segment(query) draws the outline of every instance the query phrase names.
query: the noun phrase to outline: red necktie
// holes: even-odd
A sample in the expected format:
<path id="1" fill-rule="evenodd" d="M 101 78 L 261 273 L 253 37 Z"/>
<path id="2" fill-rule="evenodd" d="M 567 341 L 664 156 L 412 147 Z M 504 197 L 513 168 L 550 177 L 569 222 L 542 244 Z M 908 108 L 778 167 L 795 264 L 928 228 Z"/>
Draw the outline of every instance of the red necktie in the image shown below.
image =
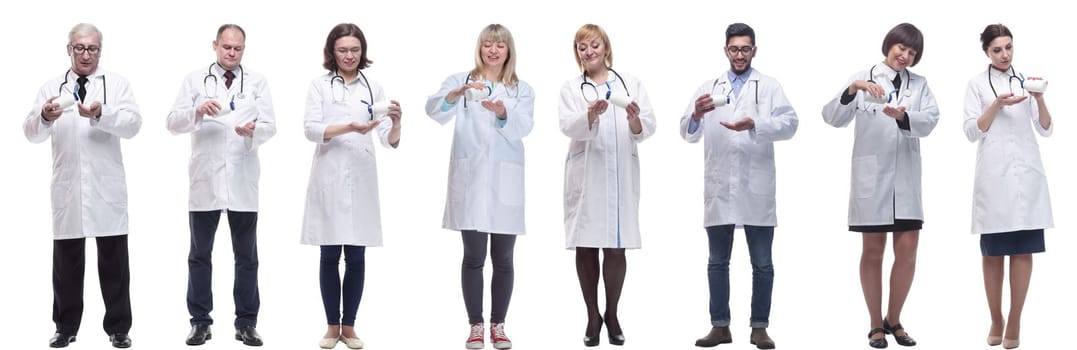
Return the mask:
<path id="1" fill-rule="evenodd" d="M 230 71 L 226 71 L 223 76 L 225 77 L 225 82 L 226 88 L 230 88 L 232 83 L 233 79 L 236 76 Z"/>

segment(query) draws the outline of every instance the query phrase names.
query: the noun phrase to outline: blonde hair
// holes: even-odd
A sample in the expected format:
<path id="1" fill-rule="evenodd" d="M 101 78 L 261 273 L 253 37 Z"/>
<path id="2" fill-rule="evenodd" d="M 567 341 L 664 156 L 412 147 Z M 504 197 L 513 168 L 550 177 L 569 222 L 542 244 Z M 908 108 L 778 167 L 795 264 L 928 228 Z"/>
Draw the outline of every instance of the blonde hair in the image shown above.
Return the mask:
<path id="1" fill-rule="evenodd" d="M 508 55 L 502 67 L 500 74 L 496 80 L 506 85 L 512 86 L 517 84 L 519 80 L 516 75 L 515 70 L 516 60 L 514 42 L 511 34 L 507 28 L 499 24 L 490 24 L 481 31 L 478 37 L 475 52 L 475 67 L 471 72 L 472 76 L 480 76 L 484 65 L 482 58 L 483 41 L 504 42 L 508 49 Z M 491 77 L 485 77 L 487 80 Z"/>
<path id="2" fill-rule="evenodd" d="M 582 72 L 584 69 L 584 65 L 579 55 L 577 45 L 585 40 L 597 38 L 601 40 L 606 50 L 605 63 L 607 68 L 612 67 L 613 55 L 611 44 L 608 36 L 604 30 L 599 26 L 594 24 L 585 24 L 576 32 L 573 44 L 573 52 L 576 61 Z"/>

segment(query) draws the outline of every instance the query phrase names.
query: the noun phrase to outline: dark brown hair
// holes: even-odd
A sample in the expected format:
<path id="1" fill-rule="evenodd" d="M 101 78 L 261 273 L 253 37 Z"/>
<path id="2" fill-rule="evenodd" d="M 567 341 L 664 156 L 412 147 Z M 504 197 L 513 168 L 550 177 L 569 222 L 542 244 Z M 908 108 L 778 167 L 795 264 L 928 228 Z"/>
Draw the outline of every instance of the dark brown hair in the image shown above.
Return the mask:
<path id="1" fill-rule="evenodd" d="M 367 58 L 368 49 L 368 45 L 363 33 L 357 25 L 350 23 L 342 23 L 335 26 L 330 32 L 327 38 L 323 52 L 324 56 L 323 67 L 331 71 L 337 71 L 339 67 L 337 65 L 334 53 L 335 47 L 335 42 L 340 38 L 350 36 L 356 37 L 360 41 L 361 53 L 357 69 L 363 69 L 369 67 L 373 62 Z"/>
<path id="2" fill-rule="evenodd" d="M 995 39 L 999 37 L 1010 37 L 1012 40 L 1012 35 L 1009 29 L 1005 25 L 999 24 L 992 24 L 988 25 L 980 35 L 980 40 L 982 44 L 982 48 L 984 52 L 986 52 L 991 42 Z"/>
<path id="3" fill-rule="evenodd" d="M 916 53 L 913 62 L 910 66 L 915 66 L 922 58 L 924 53 L 923 49 L 924 41 L 921 31 L 911 24 L 907 23 L 901 23 L 890 30 L 884 39 L 882 46 L 882 52 L 885 57 L 888 53 L 890 48 L 898 43 L 912 48 Z"/>

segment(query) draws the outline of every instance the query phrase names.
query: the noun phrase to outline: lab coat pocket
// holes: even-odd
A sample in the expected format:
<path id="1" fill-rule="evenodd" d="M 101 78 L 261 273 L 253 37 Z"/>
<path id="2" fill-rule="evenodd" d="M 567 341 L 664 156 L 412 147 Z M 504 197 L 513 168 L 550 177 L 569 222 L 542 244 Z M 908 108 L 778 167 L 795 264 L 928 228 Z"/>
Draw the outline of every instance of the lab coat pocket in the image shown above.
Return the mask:
<path id="1" fill-rule="evenodd" d="M 107 203 L 113 204 L 122 207 L 126 207 L 127 203 L 127 192 L 124 178 L 121 176 L 103 176 L 100 183 L 101 185 L 97 190 L 101 198 Z"/>
<path id="2" fill-rule="evenodd" d="M 498 194 L 499 201 L 503 204 L 509 206 L 520 206 L 524 205 L 524 167 L 520 164 L 504 161 L 500 163 L 499 171 Z"/>
<path id="3" fill-rule="evenodd" d="M 632 162 L 632 172 L 630 175 L 632 179 L 632 190 L 635 198 L 638 203 L 640 196 L 641 181 L 640 183 L 640 162 L 639 157 L 637 153 L 633 153 L 631 158 Z"/>
<path id="4" fill-rule="evenodd" d="M 57 181 L 51 185 L 51 198 L 52 208 L 55 210 L 67 207 L 70 197 L 75 194 L 71 192 L 70 183 L 67 181 Z"/>
<path id="5" fill-rule="evenodd" d="M 566 160 L 563 195 L 567 213 L 570 208 L 574 208 L 576 203 L 580 198 L 582 194 L 585 170 L 584 167 L 585 151 L 582 150 L 570 155 Z M 571 202 L 571 206 L 567 205 Z"/>
<path id="6" fill-rule="evenodd" d="M 751 157 L 749 165 L 749 189 L 753 194 L 767 196 L 774 196 L 776 184 L 775 177 L 775 172 L 768 160 L 757 157 Z"/>
<path id="7" fill-rule="evenodd" d="M 468 191 L 468 182 L 472 175 L 471 163 L 469 159 L 452 159 L 449 174 L 449 202 L 464 202 Z"/>
<path id="8" fill-rule="evenodd" d="M 871 155 L 852 158 L 852 173 L 853 193 L 855 197 L 860 199 L 871 198 L 875 196 L 878 168 L 876 156 Z"/>

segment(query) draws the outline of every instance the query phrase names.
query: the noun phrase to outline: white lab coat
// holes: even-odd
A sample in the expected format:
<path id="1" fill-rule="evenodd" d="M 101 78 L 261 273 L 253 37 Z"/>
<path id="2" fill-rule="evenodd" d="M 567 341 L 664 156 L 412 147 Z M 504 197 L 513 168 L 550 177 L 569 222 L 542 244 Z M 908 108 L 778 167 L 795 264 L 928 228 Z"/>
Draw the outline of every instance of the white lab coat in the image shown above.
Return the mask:
<path id="1" fill-rule="evenodd" d="M 732 91 L 731 83 L 725 73 L 718 78 L 706 82 L 697 89 L 683 115 L 680 124 L 680 135 L 690 143 L 695 143 L 704 138 L 705 181 L 704 186 L 704 227 L 730 224 L 760 226 L 777 226 L 775 192 L 776 180 L 774 150 L 773 142 L 791 139 L 798 129 L 798 118 L 781 86 L 776 80 L 753 69 L 737 96 L 730 95 L 731 103 L 704 114 L 695 133 L 688 133 L 692 114 L 695 110 L 695 101 L 702 95 L 713 93 L 716 99 L 723 98 Z M 722 121 L 733 123 L 745 117 L 751 117 L 755 123 L 755 128 L 740 132 L 734 131 L 720 125 Z"/>
<path id="2" fill-rule="evenodd" d="M 920 138 L 929 135 L 938 122 L 939 112 L 935 99 L 928 86 L 925 78 L 912 72 L 907 75 L 902 72 L 902 85 L 895 104 L 906 107 L 910 130 L 900 129 L 895 120 L 882 112 L 883 105 L 864 101 L 865 92 L 858 92 L 853 100 L 847 105 L 842 105 L 839 101 L 853 80 L 868 80 L 869 69 L 852 75 L 834 98 L 822 109 L 822 116 L 825 122 L 835 127 L 845 127 L 855 119 L 856 123 L 852 156 L 851 181 L 848 222 L 849 226 L 880 225 L 892 225 L 895 219 L 924 220 L 922 204 Z M 875 65 L 873 80 L 880 83 L 886 92 L 893 90 L 892 80 L 897 73 L 882 62 Z"/>
<path id="3" fill-rule="evenodd" d="M 640 107 L 641 134 L 631 134 L 625 109 L 610 103 L 605 112 L 597 117 L 589 128 L 587 115 L 588 103 L 580 89 L 585 77 L 581 74 L 565 82 L 560 91 L 559 115 L 561 131 L 571 139 L 565 165 L 564 192 L 564 222 L 566 234 L 566 248 L 586 247 L 593 248 L 641 248 L 641 236 L 639 227 L 640 161 L 636 145 L 655 133 L 656 121 L 648 94 L 639 80 L 629 74 L 621 73 L 624 85 L 611 70 L 607 83 L 597 83 L 587 78 L 598 90 L 600 97 L 610 90 L 614 94 L 624 94 L 627 86 L 627 92 Z"/>
<path id="4" fill-rule="evenodd" d="M 442 227 L 451 230 L 476 230 L 482 232 L 506 234 L 525 234 L 524 203 L 524 149 L 522 138 L 528 135 L 533 128 L 534 92 L 528 84 L 522 80 L 512 87 L 496 82 L 489 101 L 503 101 L 508 113 L 504 126 L 499 126 L 494 112 L 487 110 L 478 102 L 466 101 L 463 95 L 446 112 L 441 109 L 448 92 L 465 84 L 467 72 L 461 72 L 450 76 L 444 81 L 438 92 L 428 97 L 425 110 L 430 117 L 443 125 L 456 117 L 450 163 L 447 197 Z"/>
<path id="5" fill-rule="evenodd" d="M 120 142 L 120 137 L 129 139 L 137 134 L 141 126 L 141 117 L 130 85 L 126 79 L 114 73 L 99 68 L 88 79 L 85 99 L 87 107 L 95 101 L 103 103 L 100 118 L 88 119 L 79 115 L 77 105 L 67 108 L 59 118 L 51 122 L 45 122 L 41 115 L 41 108 L 47 99 L 62 93 L 70 95 L 78 77 L 73 71 L 52 79 L 41 87 L 33 105 L 24 122 L 24 134 L 31 143 L 40 143 L 52 137 L 53 173 L 51 184 L 51 196 L 54 240 L 123 235 L 128 233 L 127 192 Z"/>
<path id="6" fill-rule="evenodd" d="M 965 101 L 965 113 L 964 130 L 969 140 L 978 143 L 973 201 L 971 230 L 973 234 L 997 233 L 1025 230 L 1053 228 L 1053 220 L 1047 181 L 1033 129 L 1045 138 L 1053 133 L 1053 123 L 1046 130 L 1040 125 L 1038 106 L 1034 98 L 1030 97 L 1022 103 L 1002 107 L 987 132 L 981 132 L 976 121 L 996 98 L 988 82 L 988 73 L 982 72 L 969 79 Z M 999 94 L 1010 93 L 1009 73 L 990 69 L 990 75 L 995 89 Z"/>
<path id="7" fill-rule="evenodd" d="M 307 139 L 317 144 L 312 161 L 301 233 L 301 243 L 311 245 L 335 245 L 382 246 L 382 237 L 376 161 L 373 139 L 375 135 L 385 147 L 392 147 L 388 138 L 394 122 L 386 114 L 373 116 L 381 122 L 368 134 L 348 133 L 324 140 L 325 129 L 331 125 L 371 121 L 371 115 L 363 101 L 369 101 L 372 91 L 374 101 L 386 100 L 381 86 L 372 81 L 366 82 L 361 76 L 344 87 L 339 79 L 332 84 L 333 72 L 313 79 L 308 91 L 304 120 L 304 131 Z"/>
<path id="8" fill-rule="evenodd" d="M 230 88 L 225 86 L 224 69 L 214 64 L 206 69 L 197 70 L 188 74 L 182 85 L 167 119 L 167 128 L 172 134 L 190 133 L 191 155 L 189 162 L 189 211 L 209 211 L 226 209 L 234 211 L 258 212 L 258 192 L 260 169 L 257 148 L 276 133 L 275 119 L 270 92 L 265 77 L 244 67 L 233 72 L 236 76 Z M 229 102 L 234 102 L 235 110 L 218 118 L 213 116 L 196 117 L 196 109 L 207 101 L 216 99 L 224 109 L 229 107 Z M 253 137 L 242 137 L 235 132 L 235 126 L 244 124 L 255 121 L 255 131 Z M 211 73 L 216 78 L 217 84 L 207 76 Z M 243 75 L 242 80 L 238 75 L 241 70 Z"/>

